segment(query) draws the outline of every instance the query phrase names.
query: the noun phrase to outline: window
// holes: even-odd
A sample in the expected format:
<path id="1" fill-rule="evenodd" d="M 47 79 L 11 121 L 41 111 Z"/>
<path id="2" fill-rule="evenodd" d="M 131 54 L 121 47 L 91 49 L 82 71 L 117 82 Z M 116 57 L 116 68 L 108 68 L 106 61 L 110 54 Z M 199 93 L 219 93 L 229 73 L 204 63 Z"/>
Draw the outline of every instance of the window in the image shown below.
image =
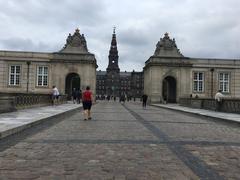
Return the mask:
<path id="1" fill-rule="evenodd" d="M 193 88 L 194 92 L 203 92 L 204 88 L 204 73 L 202 72 L 194 72 L 193 83 Z"/>
<path id="2" fill-rule="evenodd" d="M 9 85 L 13 85 L 17 86 L 15 85 L 20 85 L 20 74 L 21 72 L 20 65 L 11 65 L 9 68 Z"/>
<path id="3" fill-rule="evenodd" d="M 48 67 L 44 66 L 39 66 L 37 69 L 37 86 L 47 86 L 48 84 Z"/>
<path id="4" fill-rule="evenodd" d="M 219 89 L 223 91 L 221 92 L 227 92 L 228 94 L 229 90 L 229 86 L 230 74 L 228 73 L 219 73 Z"/>

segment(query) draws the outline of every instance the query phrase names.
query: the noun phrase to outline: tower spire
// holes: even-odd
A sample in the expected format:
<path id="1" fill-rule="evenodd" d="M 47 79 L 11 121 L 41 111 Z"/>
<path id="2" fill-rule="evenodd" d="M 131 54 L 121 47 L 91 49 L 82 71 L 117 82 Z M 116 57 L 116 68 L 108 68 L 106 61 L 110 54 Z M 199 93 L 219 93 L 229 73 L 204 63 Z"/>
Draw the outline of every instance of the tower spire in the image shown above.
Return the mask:
<path id="1" fill-rule="evenodd" d="M 117 70 L 119 72 L 120 70 L 118 66 L 118 57 L 119 59 L 117 46 L 116 33 L 116 28 L 114 25 L 113 30 L 112 38 L 111 43 L 111 44 L 109 52 L 109 57 L 108 55 L 109 61 L 108 67 L 107 69 L 108 71 L 113 70 Z"/>
<path id="2" fill-rule="evenodd" d="M 110 48 L 108 57 L 109 61 L 108 66 L 106 70 L 107 71 L 106 76 L 106 94 L 112 96 L 119 96 L 119 92 L 120 76 L 120 70 L 118 64 L 118 57 L 119 59 L 117 46 L 116 31 L 115 33 L 116 27 L 113 27 L 113 31 Z"/>
<path id="3" fill-rule="evenodd" d="M 113 29 L 113 34 L 115 34 L 116 26 L 114 26 Z"/>

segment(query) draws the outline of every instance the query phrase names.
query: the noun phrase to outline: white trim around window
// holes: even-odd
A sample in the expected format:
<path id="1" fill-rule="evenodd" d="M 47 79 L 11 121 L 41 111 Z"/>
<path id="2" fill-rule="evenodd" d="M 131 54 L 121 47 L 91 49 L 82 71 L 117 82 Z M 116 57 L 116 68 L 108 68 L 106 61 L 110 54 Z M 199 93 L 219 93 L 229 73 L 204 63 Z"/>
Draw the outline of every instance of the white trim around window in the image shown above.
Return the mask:
<path id="1" fill-rule="evenodd" d="M 204 72 L 193 72 L 193 92 L 200 92 L 200 93 L 204 92 Z"/>
<path id="2" fill-rule="evenodd" d="M 40 87 L 47 87 L 48 85 L 48 77 L 49 71 L 47 70 L 49 70 L 48 66 L 37 66 L 37 86 Z"/>
<path id="3" fill-rule="evenodd" d="M 222 90 L 223 93 L 229 93 L 230 91 L 230 73 L 228 72 L 219 72 L 218 77 L 218 79 L 219 89 Z"/>
<path id="4" fill-rule="evenodd" d="M 8 85 L 11 86 L 19 86 L 20 84 L 21 78 L 20 80 L 21 76 L 21 66 L 19 65 L 10 65 L 9 68 L 9 78 Z"/>

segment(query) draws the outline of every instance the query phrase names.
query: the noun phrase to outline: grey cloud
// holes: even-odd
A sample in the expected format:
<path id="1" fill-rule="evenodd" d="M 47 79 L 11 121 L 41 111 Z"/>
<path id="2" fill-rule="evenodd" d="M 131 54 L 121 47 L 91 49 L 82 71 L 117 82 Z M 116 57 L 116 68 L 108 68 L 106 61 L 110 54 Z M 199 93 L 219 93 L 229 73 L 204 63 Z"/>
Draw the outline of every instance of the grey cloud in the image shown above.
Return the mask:
<path id="1" fill-rule="evenodd" d="M 118 41 L 121 42 L 122 45 L 132 46 L 138 48 L 136 47 L 147 45 L 149 45 L 149 39 L 148 41 L 146 32 L 142 32 L 142 31 L 140 28 L 139 30 L 135 29 L 126 29 L 128 30 L 121 31 L 119 32 L 119 36 Z"/>
<path id="2" fill-rule="evenodd" d="M 29 23 L 40 25 L 56 25 L 64 27 L 66 25 L 77 24 L 77 22 L 81 22 L 84 25 L 91 25 L 95 24 L 104 17 L 104 4 L 96 0 L 91 0 L 87 1 L 83 0 L 79 1 L 71 0 L 64 1 L 52 0 L 51 1 L 47 0 L 42 0 L 38 1 L 28 0 L 22 1 L 10 0 L 6 3 L 2 1 L 0 4 L 3 8 L 1 14 L 5 14 L 6 17 L 10 16 L 11 19 L 13 15 L 17 20 L 18 20 L 24 23 L 28 22 Z"/>
<path id="3" fill-rule="evenodd" d="M 119 63 L 121 70 L 142 70 L 144 63 L 154 52 L 156 43 L 163 36 L 165 32 L 169 32 L 171 38 L 175 38 L 177 43 L 178 47 L 184 55 L 190 57 L 236 58 L 240 58 L 240 39 L 238 38 L 240 31 L 240 26 L 238 21 L 240 1 L 236 0 L 194 0 L 185 0 L 181 1 L 177 0 L 164 1 L 154 0 L 143 1 L 131 0 L 114 1 L 110 0 L 81 0 L 77 1 L 73 0 L 26 0 L 22 1 L 14 0 L 0 1 L 0 37 L 0 49 L 38 51 L 58 51 L 64 44 L 68 33 L 73 33 L 78 26 L 83 34 L 84 32 L 88 45 L 89 51 L 95 54 L 99 65 L 99 69 L 105 70 L 108 63 L 108 55 L 112 34 L 112 27 L 117 25 L 117 37 L 119 53 Z"/>
<path id="4" fill-rule="evenodd" d="M 25 51 L 29 51 L 46 52 L 50 52 L 54 51 L 54 50 L 53 46 L 50 45 L 43 42 L 35 43 L 30 39 L 14 38 L 15 37 L 11 38 L 5 39 L 0 39 L 1 44 L 0 45 L 5 48 L 2 48 L 8 50 Z"/>

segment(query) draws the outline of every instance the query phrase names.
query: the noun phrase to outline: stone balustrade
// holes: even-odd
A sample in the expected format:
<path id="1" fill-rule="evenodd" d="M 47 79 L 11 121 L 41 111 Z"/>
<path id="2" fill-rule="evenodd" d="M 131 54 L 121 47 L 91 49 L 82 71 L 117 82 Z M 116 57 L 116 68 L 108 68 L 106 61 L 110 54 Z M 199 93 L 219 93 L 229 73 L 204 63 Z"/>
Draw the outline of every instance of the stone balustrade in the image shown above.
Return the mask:
<path id="1" fill-rule="evenodd" d="M 215 110 L 216 108 L 216 103 L 214 99 L 208 98 L 180 98 L 179 100 L 179 104 L 183 106 L 185 106 L 193 108 L 198 108 L 211 110 Z M 220 111 L 224 112 L 239 113 L 240 113 L 240 99 L 232 98 L 224 98 L 221 106 Z"/>
<path id="2" fill-rule="evenodd" d="M 51 105 L 52 103 L 52 99 L 51 95 L 47 94 L 33 94 L 17 93 L 11 94 L 13 93 L 0 93 L 0 113 L 7 112 L 15 111 L 15 110 L 33 107 L 38 107 L 42 106 Z M 66 95 L 60 95 L 58 100 L 58 104 L 66 103 L 67 99 Z"/>

